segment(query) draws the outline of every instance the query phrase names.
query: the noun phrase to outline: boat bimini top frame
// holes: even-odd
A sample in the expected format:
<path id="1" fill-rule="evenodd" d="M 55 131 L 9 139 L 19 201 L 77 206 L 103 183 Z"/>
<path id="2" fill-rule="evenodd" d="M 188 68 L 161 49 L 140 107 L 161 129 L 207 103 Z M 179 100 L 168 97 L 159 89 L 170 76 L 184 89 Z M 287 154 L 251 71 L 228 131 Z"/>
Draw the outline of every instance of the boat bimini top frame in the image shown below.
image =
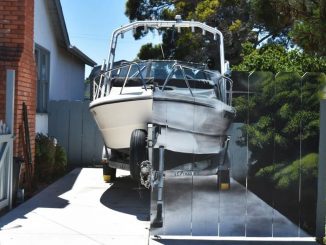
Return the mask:
<path id="1" fill-rule="evenodd" d="M 144 27 L 145 31 L 149 28 L 161 29 L 162 28 L 176 28 L 179 32 L 183 28 L 191 28 L 192 32 L 194 32 L 196 27 L 202 29 L 202 34 L 205 36 L 206 32 L 210 33 L 214 36 L 214 40 L 219 41 L 220 59 L 220 65 L 221 63 L 220 71 L 221 75 L 225 75 L 228 69 L 229 65 L 225 60 L 224 49 L 224 45 L 223 34 L 216 28 L 209 26 L 204 23 L 195 21 L 183 21 L 180 15 L 177 15 L 174 21 L 154 20 L 136 21 L 120 27 L 114 31 L 112 35 L 111 42 L 108 59 L 106 67 L 107 71 L 113 68 L 114 61 L 115 57 L 115 53 L 117 45 L 117 41 L 119 36 L 123 37 L 125 33 L 131 30 L 135 32 L 136 28 L 140 27 Z"/>

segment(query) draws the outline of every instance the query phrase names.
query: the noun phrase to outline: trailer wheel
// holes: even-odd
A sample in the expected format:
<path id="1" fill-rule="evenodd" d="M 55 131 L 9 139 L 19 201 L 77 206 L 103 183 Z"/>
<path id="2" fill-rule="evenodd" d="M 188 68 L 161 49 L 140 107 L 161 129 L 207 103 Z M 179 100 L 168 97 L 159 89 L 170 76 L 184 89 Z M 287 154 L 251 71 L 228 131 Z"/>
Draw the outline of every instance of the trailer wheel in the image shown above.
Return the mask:
<path id="1" fill-rule="evenodd" d="M 147 160 L 146 137 L 146 133 L 144 130 L 136 129 L 132 132 L 130 143 L 130 173 L 132 178 L 137 181 L 140 181 L 140 164 L 145 160 Z"/>

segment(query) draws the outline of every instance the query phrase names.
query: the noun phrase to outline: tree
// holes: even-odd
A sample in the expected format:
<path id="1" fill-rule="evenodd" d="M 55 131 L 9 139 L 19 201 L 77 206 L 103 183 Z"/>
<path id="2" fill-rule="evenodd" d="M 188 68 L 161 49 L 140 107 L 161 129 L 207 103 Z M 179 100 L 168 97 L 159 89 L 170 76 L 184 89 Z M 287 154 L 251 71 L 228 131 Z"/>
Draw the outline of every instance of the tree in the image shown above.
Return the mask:
<path id="1" fill-rule="evenodd" d="M 249 5 L 246 0 L 206 0 L 202 1 L 196 0 L 144 0 L 141 1 L 129 0 L 126 5 L 126 14 L 131 21 L 149 19 L 167 19 L 172 20 L 176 14 L 181 14 L 184 19 L 189 20 L 193 19 L 203 21 L 212 26 L 215 26 L 223 32 L 225 37 L 226 57 L 232 63 L 240 63 L 239 55 L 242 48 L 241 43 L 248 40 L 254 41 L 258 38 L 252 30 L 252 25 L 249 19 L 248 12 Z M 187 59 L 197 62 L 201 62 L 208 57 L 202 57 L 203 52 L 209 50 L 212 56 L 217 56 L 219 51 L 213 37 L 207 35 L 203 38 L 197 34 L 190 34 L 186 31 L 174 36 L 176 46 L 166 43 L 172 40 L 167 38 L 162 42 L 166 47 L 165 51 L 171 54 L 175 54 L 176 58 Z M 146 34 L 144 29 L 138 28 L 134 38 L 140 38 Z M 190 49 L 198 46 L 203 47 L 203 50 L 194 49 Z M 189 43 L 193 43 L 192 47 L 190 48 L 184 47 Z M 171 37 L 172 30 L 168 30 L 167 36 Z M 195 50 L 199 52 L 191 52 Z"/>
<path id="2" fill-rule="evenodd" d="M 250 166 L 250 174 L 253 175 L 262 168 L 273 164 L 273 162 L 279 164 L 285 164 L 297 160 L 299 146 L 302 145 L 301 154 L 303 155 L 318 151 L 319 133 L 319 102 L 321 98 L 321 92 L 326 85 L 326 75 L 322 73 L 309 73 L 304 75 L 303 78 L 296 72 L 285 72 L 279 73 L 274 77 L 273 73 L 257 72 L 249 76 L 250 96 L 241 96 L 234 99 L 233 103 L 237 110 L 237 115 L 246 123 L 242 129 L 243 137 L 237 142 L 241 145 L 248 145 L 251 155 L 251 162 L 256 163 Z"/>
<path id="3" fill-rule="evenodd" d="M 155 59 L 159 59 L 163 58 L 160 45 L 154 45 L 154 47 L 152 43 L 148 43 L 144 45 L 143 45 L 140 50 L 137 56 L 138 56 L 138 58 L 142 60 Z"/>
<path id="4" fill-rule="evenodd" d="M 326 24 L 326 0 L 304 0 L 300 1 L 282 0 L 200 0 L 143 0 L 139 1 L 133 0 L 128 0 L 126 7 L 126 14 L 131 21 L 149 19 L 174 19 L 175 14 L 181 14 L 183 18 L 188 20 L 195 19 L 216 27 L 222 31 L 224 35 L 226 57 L 232 65 L 241 63 L 241 59 L 240 55 L 243 42 L 250 41 L 256 47 L 266 42 L 281 44 L 287 48 L 296 46 L 302 49 L 306 53 L 317 56 L 326 56 L 326 40 L 325 36 Z M 188 37 L 196 37 L 197 47 L 199 43 L 203 47 L 205 51 L 209 50 L 213 56 L 217 56 L 218 52 L 214 47 L 214 43 L 211 37 L 206 37 L 198 43 L 199 37 L 198 35 L 189 36 L 186 38 L 181 34 L 175 39 L 178 44 L 178 39 L 189 42 L 194 40 Z M 186 52 L 178 52 L 182 45 L 178 45 L 167 50 L 167 52 L 173 53 L 170 49 L 174 49 L 175 53 L 183 54 Z M 140 29 L 136 33 L 135 37 L 140 38 L 147 33 Z M 197 58 L 199 54 L 194 54 L 192 60 Z"/>
<path id="5" fill-rule="evenodd" d="M 242 62 L 238 65 L 233 67 L 233 71 L 245 71 L 250 72 L 255 71 L 249 78 L 249 84 L 252 94 L 249 98 L 246 96 L 240 96 L 234 99 L 234 105 L 237 110 L 237 118 L 241 121 L 250 123 L 243 127 L 243 134 L 249 138 L 248 147 L 252 153 L 252 160 L 258 162 L 252 168 L 253 174 L 264 166 L 270 165 L 273 158 L 273 152 L 272 147 L 276 147 L 280 157 L 277 162 L 279 163 L 297 160 L 293 156 L 289 156 L 288 152 L 294 152 L 301 139 L 306 145 L 312 148 L 306 147 L 307 151 L 302 153 L 309 153 L 315 149 L 318 142 L 319 118 L 319 108 L 320 92 L 326 85 L 326 76 L 322 72 L 326 70 L 326 59 L 307 54 L 298 49 L 294 49 L 289 51 L 281 44 L 266 44 L 259 48 L 255 48 L 254 45 L 248 42 L 243 45 Z M 244 137 L 240 144 L 246 144 Z M 313 72 L 307 74 L 301 78 L 306 72 Z M 301 129 L 299 125 L 304 125 Z M 248 119 L 248 111 L 250 115 Z"/>
<path id="6" fill-rule="evenodd" d="M 266 37 L 283 43 L 286 45 L 290 44 L 299 46 L 307 53 L 314 55 L 322 56 L 326 56 L 326 41 L 325 37 L 326 23 L 326 4 L 325 0 L 304 0 L 298 1 L 266 0 L 251 0 L 251 15 L 255 22 L 254 27 L 261 31 L 265 31 L 267 33 Z"/>
<path id="7" fill-rule="evenodd" d="M 326 71 L 326 60 L 325 58 L 307 54 L 297 48 L 289 51 L 281 44 L 266 44 L 259 48 L 255 48 L 253 43 L 248 42 L 243 44 L 243 50 L 241 54 L 243 59 L 241 63 L 233 67 L 233 70 L 238 71 L 267 71 L 275 73 L 283 71 L 292 72 L 297 72 L 302 75 L 306 72 L 322 72 Z"/>

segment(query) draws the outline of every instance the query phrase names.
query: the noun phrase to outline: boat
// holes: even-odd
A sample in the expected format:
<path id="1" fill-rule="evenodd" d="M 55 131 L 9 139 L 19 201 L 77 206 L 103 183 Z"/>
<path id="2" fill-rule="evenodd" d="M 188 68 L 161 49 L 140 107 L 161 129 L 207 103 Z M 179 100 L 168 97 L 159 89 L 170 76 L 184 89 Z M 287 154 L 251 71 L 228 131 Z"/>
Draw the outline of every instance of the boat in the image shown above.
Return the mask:
<path id="1" fill-rule="evenodd" d="M 140 163 L 148 158 L 147 145 L 146 141 L 148 124 L 159 125 L 160 131 L 156 139 L 156 146 L 162 146 L 172 154 L 177 154 L 178 158 L 167 155 L 171 160 L 169 169 L 188 168 L 188 159 L 195 159 L 204 162 L 208 159 L 214 159 L 218 156 L 224 159 L 215 162 L 210 168 L 216 171 L 221 161 L 225 163 L 228 139 L 227 131 L 235 115 L 235 110 L 232 106 L 232 81 L 225 74 L 228 69 L 228 64 L 224 58 L 223 36 L 220 31 L 203 23 L 194 21 L 182 21 L 179 17 L 174 21 L 163 21 L 157 20 L 133 22 L 119 28 L 113 33 L 108 62 L 102 66 L 102 71 L 93 83 L 93 99 L 90 105 L 90 110 L 102 134 L 105 143 L 106 151 L 111 153 L 109 163 L 111 167 L 129 169 L 133 178 L 139 179 Z M 202 64 L 173 60 L 154 60 L 123 62 L 119 66 L 114 66 L 115 51 L 117 44 L 118 37 L 128 31 L 134 30 L 139 27 L 152 28 L 190 28 L 194 31 L 196 27 L 213 34 L 215 40 L 219 36 L 220 71 L 210 70 L 206 64 Z M 207 169 L 206 164 L 201 164 L 199 170 Z"/>

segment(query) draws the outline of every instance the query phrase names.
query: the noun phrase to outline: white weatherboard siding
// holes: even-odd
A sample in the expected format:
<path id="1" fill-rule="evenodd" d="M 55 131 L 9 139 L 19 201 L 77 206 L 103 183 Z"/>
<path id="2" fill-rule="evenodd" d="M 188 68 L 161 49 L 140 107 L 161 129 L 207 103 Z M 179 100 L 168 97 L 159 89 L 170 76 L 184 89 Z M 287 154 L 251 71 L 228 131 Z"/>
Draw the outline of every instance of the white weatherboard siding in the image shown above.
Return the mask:
<path id="1" fill-rule="evenodd" d="M 50 79 L 49 100 L 83 100 L 84 80 L 84 75 L 85 67 L 84 63 L 68 52 L 67 52 L 65 48 L 59 46 L 53 25 L 51 21 L 50 14 L 46 6 L 46 1 L 42 0 L 35 0 L 34 41 L 37 44 L 46 49 L 50 52 Z"/>
<path id="2" fill-rule="evenodd" d="M 48 134 L 48 114 L 46 113 L 37 113 L 36 116 L 36 131 L 37 133 Z"/>
<path id="3" fill-rule="evenodd" d="M 84 96 L 84 82 L 85 64 L 66 50 L 62 45 L 60 46 L 57 35 L 58 35 L 55 31 L 50 14 L 45 1 L 43 0 L 35 0 L 34 19 L 34 43 L 44 48 L 50 52 L 50 68 L 49 91 L 49 100 L 83 100 Z M 36 132 L 47 133 L 47 115 L 41 114 L 37 114 L 36 121 Z"/>
<path id="4" fill-rule="evenodd" d="M 55 71 L 50 69 L 50 76 L 51 74 L 50 83 L 50 100 L 84 100 L 84 82 L 85 64 L 83 63 L 71 54 L 67 52 L 63 49 L 59 49 L 57 55 L 57 59 L 58 60 L 54 61 L 56 66 Z"/>

